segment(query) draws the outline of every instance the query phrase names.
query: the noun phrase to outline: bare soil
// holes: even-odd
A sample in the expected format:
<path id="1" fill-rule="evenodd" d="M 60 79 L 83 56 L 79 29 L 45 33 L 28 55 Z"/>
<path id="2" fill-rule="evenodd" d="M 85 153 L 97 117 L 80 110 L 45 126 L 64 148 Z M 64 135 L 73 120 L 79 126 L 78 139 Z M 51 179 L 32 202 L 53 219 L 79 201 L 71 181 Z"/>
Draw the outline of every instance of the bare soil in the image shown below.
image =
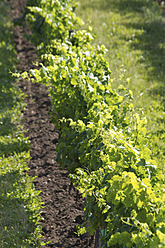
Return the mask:
<path id="1" fill-rule="evenodd" d="M 23 119 L 24 127 L 26 131 L 25 135 L 29 137 L 31 150 L 30 149 L 31 159 L 28 163 L 29 169 L 29 175 L 38 177 L 35 180 L 35 186 L 37 190 L 41 190 L 41 196 L 45 206 L 42 213 L 43 219 L 41 223 L 43 232 L 43 242 L 52 241 L 44 247 L 55 247 L 66 248 L 77 247 L 85 248 L 94 246 L 94 244 L 90 244 L 91 237 L 87 234 L 79 237 L 75 234 L 77 224 L 82 224 L 84 212 L 83 199 L 80 197 L 76 202 L 76 193 L 74 189 L 69 193 L 70 180 L 69 179 L 67 170 L 62 170 L 60 166 L 55 162 L 56 152 L 56 147 L 58 142 L 59 134 L 58 130 L 56 130 L 54 124 L 50 122 L 49 110 L 51 106 L 50 98 L 44 85 L 35 84 L 25 80 L 20 80 L 18 83 L 20 87 L 27 97 L 25 99 L 27 106 L 23 113 Z M 37 61 L 36 48 L 30 41 L 26 40 L 23 36 L 24 33 L 28 34 L 30 31 L 28 25 L 23 31 L 23 28 L 19 26 L 14 26 L 13 30 L 15 45 L 19 62 L 17 67 L 21 71 L 27 71 L 32 68 L 34 68 L 33 62 Z M 11 10 L 11 17 L 12 19 L 20 17 L 24 10 L 26 4 L 26 0 L 10 0 Z"/>

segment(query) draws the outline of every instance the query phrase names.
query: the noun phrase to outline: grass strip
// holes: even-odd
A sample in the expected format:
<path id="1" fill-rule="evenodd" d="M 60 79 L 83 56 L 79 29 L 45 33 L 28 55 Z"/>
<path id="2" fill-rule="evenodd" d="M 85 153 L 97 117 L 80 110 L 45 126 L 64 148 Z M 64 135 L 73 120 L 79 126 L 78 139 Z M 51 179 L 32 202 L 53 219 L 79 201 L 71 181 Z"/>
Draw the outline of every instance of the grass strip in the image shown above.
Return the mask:
<path id="1" fill-rule="evenodd" d="M 95 37 L 94 41 L 96 45 L 104 44 L 108 50 L 106 56 L 111 68 L 113 77 L 112 84 L 113 89 L 117 89 L 120 84 L 122 84 L 133 91 L 134 97 L 133 103 L 136 110 L 141 116 L 145 116 L 148 122 L 147 125 L 149 140 L 149 145 L 152 151 L 154 159 L 156 159 L 159 165 L 165 170 L 164 164 L 165 152 L 165 114 L 164 110 L 165 96 L 165 88 L 164 84 L 165 80 L 165 72 L 164 74 L 165 63 L 164 59 L 165 53 L 165 19 L 161 14 L 161 10 L 155 1 L 151 0 L 140 1 L 130 0 L 106 0 L 102 1 L 98 0 L 79 0 L 80 5 L 77 10 L 77 15 L 85 21 L 83 29 L 84 28 L 92 27 L 92 33 Z"/>
<path id="2" fill-rule="evenodd" d="M 30 158 L 28 139 L 24 137 L 21 124 L 19 124 L 21 119 L 21 110 L 25 107 L 23 94 L 13 81 L 14 80 L 8 71 L 13 71 L 17 62 L 12 35 L 12 27 L 8 17 L 9 6 L 6 1 L 1 1 L 0 4 L 0 248 L 25 247 L 40 247 L 41 243 L 40 239 L 41 235 L 41 228 L 39 224 L 40 218 L 40 214 L 42 203 L 38 193 L 35 189 L 33 183 L 33 178 L 29 177 L 26 172 L 28 171 L 27 162 Z"/>

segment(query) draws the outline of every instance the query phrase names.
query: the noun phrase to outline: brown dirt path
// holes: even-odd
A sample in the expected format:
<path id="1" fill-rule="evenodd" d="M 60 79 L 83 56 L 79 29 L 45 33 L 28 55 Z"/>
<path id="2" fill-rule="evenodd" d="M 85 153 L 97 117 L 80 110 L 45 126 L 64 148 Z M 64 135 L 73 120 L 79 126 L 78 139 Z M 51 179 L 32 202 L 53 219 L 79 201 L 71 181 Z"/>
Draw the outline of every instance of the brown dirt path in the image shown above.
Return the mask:
<path id="1" fill-rule="evenodd" d="M 19 85 L 23 92 L 27 95 L 26 100 L 27 105 L 26 109 L 23 113 L 23 117 L 26 134 L 29 137 L 31 149 L 31 159 L 28 164 L 30 169 L 29 174 L 36 177 L 35 184 L 36 189 L 42 191 L 41 196 L 45 206 L 42 215 L 44 219 L 41 224 L 43 229 L 43 238 L 44 242 L 50 241 L 52 242 L 44 247 L 57 247 L 64 248 L 79 247 L 84 248 L 89 247 L 93 247 L 93 245 L 89 245 L 89 236 L 85 235 L 80 238 L 75 233 L 76 229 L 76 225 L 82 223 L 83 213 L 83 199 L 81 198 L 76 202 L 75 190 L 68 192 L 70 183 L 67 171 L 62 169 L 54 160 L 56 153 L 55 151 L 59 135 L 54 126 L 50 121 L 49 114 L 49 109 L 51 105 L 50 99 L 47 93 L 46 88 L 42 85 L 34 84 L 25 80 L 20 80 Z M 14 38 L 16 46 L 17 55 L 19 59 L 18 69 L 22 71 L 27 71 L 31 68 L 34 68 L 33 62 L 37 60 L 36 49 L 34 45 L 22 36 L 23 32 L 27 33 L 29 32 L 28 27 L 23 31 L 22 27 L 17 26 L 13 28 Z M 11 8 L 11 15 L 12 19 L 20 17 L 22 14 L 27 0 L 10 0 Z"/>

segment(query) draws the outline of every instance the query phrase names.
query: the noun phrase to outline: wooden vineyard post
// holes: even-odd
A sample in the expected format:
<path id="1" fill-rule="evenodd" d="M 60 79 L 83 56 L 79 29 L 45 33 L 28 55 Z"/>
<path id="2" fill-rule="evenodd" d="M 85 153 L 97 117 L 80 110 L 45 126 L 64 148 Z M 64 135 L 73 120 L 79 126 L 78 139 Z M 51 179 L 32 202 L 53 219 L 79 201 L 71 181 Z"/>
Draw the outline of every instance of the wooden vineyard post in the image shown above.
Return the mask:
<path id="1" fill-rule="evenodd" d="M 95 238 L 95 247 L 93 248 L 99 248 L 100 246 L 100 229 L 99 227 L 96 231 Z"/>

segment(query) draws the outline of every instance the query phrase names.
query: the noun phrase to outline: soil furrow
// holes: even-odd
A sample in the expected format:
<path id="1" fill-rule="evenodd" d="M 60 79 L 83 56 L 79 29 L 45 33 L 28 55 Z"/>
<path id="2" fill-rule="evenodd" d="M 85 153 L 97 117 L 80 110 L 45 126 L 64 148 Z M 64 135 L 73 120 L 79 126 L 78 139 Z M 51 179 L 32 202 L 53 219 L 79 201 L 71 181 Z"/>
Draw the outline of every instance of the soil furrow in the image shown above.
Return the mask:
<path id="1" fill-rule="evenodd" d="M 26 131 L 25 135 L 29 137 L 31 150 L 31 160 L 27 163 L 30 169 L 28 173 L 32 176 L 38 176 L 35 180 L 35 186 L 37 190 L 41 190 L 41 196 L 45 206 L 42 213 L 43 219 L 41 224 L 43 229 L 43 238 L 44 242 L 50 241 L 52 242 L 44 247 L 62 247 L 60 248 L 79 247 L 84 248 L 89 247 L 89 236 L 85 235 L 80 238 L 75 233 L 76 229 L 76 225 L 82 223 L 83 213 L 83 200 L 81 197 L 76 203 L 76 198 L 74 189 L 69 195 L 69 188 L 70 182 L 67 171 L 62 169 L 55 161 L 56 153 L 55 151 L 59 136 L 58 132 L 50 121 L 49 113 L 49 109 L 51 106 L 51 102 L 46 89 L 44 85 L 34 84 L 29 81 L 24 80 L 20 80 L 19 85 L 23 92 L 27 95 L 26 100 L 27 107 L 23 113 L 23 118 L 24 126 Z M 23 33 L 30 33 L 27 26 L 24 31 L 22 27 L 17 26 L 13 28 L 14 38 L 16 46 L 17 55 L 19 59 L 18 69 L 22 71 L 28 70 L 35 67 L 33 64 L 37 59 L 35 46 L 31 42 L 26 40 L 23 36 Z M 26 4 L 26 0 L 18 1 L 20 0 L 10 0 L 11 8 L 11 15 L 13 19 L 21 16 Z"/>

